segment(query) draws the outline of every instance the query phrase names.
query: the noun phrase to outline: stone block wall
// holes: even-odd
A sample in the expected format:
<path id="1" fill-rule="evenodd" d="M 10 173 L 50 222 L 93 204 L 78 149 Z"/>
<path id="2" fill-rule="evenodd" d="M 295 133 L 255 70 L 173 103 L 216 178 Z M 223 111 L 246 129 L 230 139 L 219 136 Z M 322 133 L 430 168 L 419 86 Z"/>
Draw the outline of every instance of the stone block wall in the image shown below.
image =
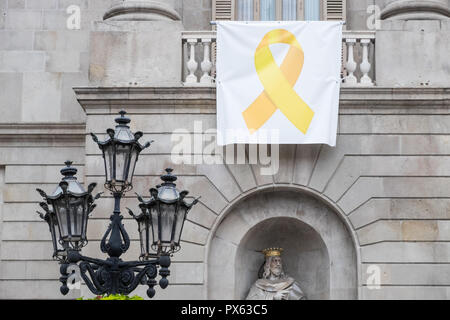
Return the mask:
<path id="1" fill-rule="evenodd" d="M 208 270 L 212 263 L 224 264 L 242 259 L 228 259 L 226 252 L 236 253 L 237 243 L 216 242 L 239 233 L 244 236 L 255 223 L 258 212 L 271 218 L 287 215 L 281 211 L 260 209 L 248 216 L 241 209 L 239 220 L 228 214 L 247 197 L 273 191 L 292 191 L 313 195 L 317 202 L 329 207 L 344 224 L 356 255 L 354 267 L 357 271 L 356 288 L 346 293 L 362 299 L 449 299 L 449 223 L 449 140 L 450 120 L 447 108 L 450 98 L 448 89 L 354 89 L 342 89 L 339 132 L 336 149 L 325 146 L 280 146 L 280 169 L 275 176 L 262 176 L 258 165 L 173 164 L 171 152 L 175 142 L 170 139 L 175 129 L 185 129 L 197 138 L 201 132 L 216 126 L 215 91 L 210 88 L 153 88 L 99 89 L 75 89 L 87 115 L 86 128 L 72 127 L 69 135 L 54 139 L 48 133 L 69 128 L 50 128 L 46 131 L 27 127 L 27 142 L 12 138 L 3 131 L 1 135 L 0 172 L 3 201 L 0 253 L 1 298 L 60 298 L 58 264 L 50 259 L 51 247 L 47 227 L 35 213 L 39 196 L 34 190 L 37 186 L 50 192 L 59 180 L 58 170 L 65 159 L 72 158 L 80 169 L 80 178 L 85 183 L 98 182 L 98 192 L 103 189 L 104 173 L 100 151 L 84 132 L 93 132 L 101 135 L 111 126 L 118 111 L 123 107 L 129 111 L 132 130 L 143 130 L 145 139 L 155 140 L 154 144 L 142 154 L 137 165 L 133 191 L 146 196 L 149 188 L 159 183 L 159 176 L 165 167 L 172 166 L 179 177 L 178 188 L 187 189 L 195 196 L 202 196 L 201 201 L 190 213 L 182 237 L 182 250 L 174 256 L 169 287 L 165 290 L 157 289 L 156 299 L 203 299 L 220 295 L 217 285 L 224 286 L 224 294 L 246 291 L 229 286 L 234 280 L 220 279 Z M 99 242 L 108 224 L 113 202 L 107 193 L 98 202 L 88 228 L 90 242 L 83 252 L 87 255 L 103 257 L 99 249 Z M 140 253 L 136 223 L 126 214 L 125 207 L 137 209 L 137 201 L 131 191 L 122 204 L 126 227 L 132 240 L 131 247 L 123 259 L 136 259 Z M 381 270 L 381 289 L 370 290 L 367 285 L 368 272 L 373 264 Z M 67 298 L 91 295 L 83 284 L 81 292 L 73 291 Z M 331 229 L 323 238 L 338 247 Z M 133 293 L 145 296 L 146 288 L 142 286 Z M 195 126 L 195 121 L 202 121 L 202 130 Z M 326 220 L 317 217 L 316 224 Z M 309 211 L 306 216 L 315 217 Z"/>
<path id="2" fill-rule="evenodd" d="M 59 268 L 58 264 L 51 259 L 52 246 L 50 241 L 48 227 L 44 221 L 40 219 L 36 211 L 40 209 L 37 204 L 41 200 L 35 189 L 40 188 L 52 193 L 60 179 L 59 170 L 65 160 L 71 159 L 79 170 L 79 179 L 83 183 L 84 177 L 84 126 L 50 126 L 45 130 L 41 128 L 29 126 L 25 128 L 13 129 L 12 125 L 0 125 L 0 214 L 1 219 L 0 268 L 0 298 L 15 298 L 19 299 L 44 298 L 62 298 L 57 289 Z"/>
<path id="3" fill-rule="evenodd" d="M 106 9 L 113 4 L 115 0 L 1 0 L 0 4 L 1 18 L 4 22 L 0 24 L 0 82 L 7 84 L 9 91 L 2 91 L 0 98 L 0 108 L 4 115 L 0 121 L 8 123 L 29 122 L 63 122 L 80 123 L 84 121 L 84 113 L 77 103 L 71 87 L 79 85 L 86 85 L 88 80 L 88 67 L 89 35 L 92 21 L 101 20 Z M 67 21 L 72 14 L 65 12 L 70 5 L 79 5 L 81 24 L 79 30 L 71 30 L 67 28 Z"/>
<path id="4" fill-rule="evenodd" d="M 374 89 L 342 89 L 339 132 L 336 149 L 325 146 L 280 146 L 280 170 L 275 176 L 262 176 L 258 166 L 245 164 L 239 165 L 173 164 L 170 153 L 174 144 L 170 139 L 174 129 L 186 129 L 195 137 L 200 133 L 193 122 L 202 121 L 202 131 L 215 127 L 215 93 L 213 89 L 135 89 L 125 90 L 81 89 L 78 94 L 81 103 L 87 110 L 87 129 L 99 134 L 112 124 L 116 113 L 123 105 L 129 112 L 132 120 L 131 129 L 145 131 L 144 139 L 152 139 L 156 142 L 142 155 L 137 165 L 134 191 L 146 195 L 149 188 L 157 184 L 165 166 L 172 166 L 179 177 L 179 189 L 187 188 L 195 196 L 202 195 L 201 203 L 192 210 L 184 228 L 182 250 L 174 256 L 172 285 L 166 290 L 157 290 L 157 298 L 180 299 L 184 298 L 201 299 L 220 296 L 220 286 L 224 286 L 224 297 L 231 298 L 233 279 L 218 279 L 218 275 L 208 271 L 212 262 L 225 268 L 227 261 L 236 261 L 226 255 L 236 253 L 237 242 L 224 243 L 217 250 L 217 238 L 222 242 L 236 234 L 245 235 L 254 224 L 253 217 L 240 210 L 240 219 L 228 219 L 229 213 L 247 197 L 264 192 L 288 190 L 311 194 L 325 206 L 332 206 L 335 213 L 345 225 L 356 251 L 357 284 L 353 294 L 362 299 L 448 299 L 449 279 L 447 269 L 450 263 L 449 248 L 449 160 L 448 155 L 450 120 L 446 107 L 450 101 L 448 89 Z M 99 150 L 89 138 L 86 142 L 85 176 L 87 181 L 103 182 L 103 169 Z M 106 227 L 108 215 L 112 207 L 112 198 L 99 200 L 90 232 L 97 238 Z M 368 272 L 374 264 L 381 270 L 381 289 L 370 290 L 367 285 Z M 128 257 L 137 257 L 139 248 L 135 222 L 127 218 L 126 223 L 134 241 Z M 268 217 L 287 216 L 281 208 L 276 212 L 262 207 L 258 212 Z M 86 251 L 93 254 L 98 251 L 98 241 L 91 241 Z M 122 205 L 136 208 L 137 202 L 131 195 Z M 144 287 L 136 291 L 144 294 Z"/>
<path id="5" fill-rule="evenodd" d="M 0 123 L 37 122 L 64 122 L 79 123 L 85 121 L 85 115 L 75 98 L 72 87 L 88 85 L 89 57 L 89 39 L 93 21 L 102 21 L 103 15 L 108 8 L 122 0 L 0 0 L 0 83 L 8 89 L 0 91 L 0 109 L 3 115 Z M 187 30 L 195 30 L 210 29 L 211 1 L 194 0 L 188 1 L 174 0 L 171 4 L 180 14 Z M 81 29 L 71 30 L 67 28 L 67 22 L 71 14 L 66 11 L 72 4 L 80 7 Z"/>

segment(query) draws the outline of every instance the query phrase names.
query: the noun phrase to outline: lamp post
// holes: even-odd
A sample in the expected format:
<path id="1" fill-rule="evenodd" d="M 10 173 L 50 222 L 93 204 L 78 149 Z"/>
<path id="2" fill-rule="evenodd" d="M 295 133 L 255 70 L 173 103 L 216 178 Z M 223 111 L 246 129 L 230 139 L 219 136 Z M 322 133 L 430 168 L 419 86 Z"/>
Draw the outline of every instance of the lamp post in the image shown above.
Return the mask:
<path id="1" fill-rule="evenodd" d="M 187 191 L 178 192 L 174 182 L 178 178 L 172 174 L 172 169 L 166 169 L 166 174 L 161 177 L 163 183 L 155 188 L 150 189 L 151 197 L 147 202 L 138 195 L 142 215 L 136 216 L 128 209 L 131 215 L 137 220 L 142 254 L 139 261 L 125 262 L 119 257 L 130 248 L 130 240 L 122 222 L 123 217 L 120 211 L 120 202 L 123 195 L 133 187 L 132 182 L 134 171 L 140 152 L 151 145 L 149 141 L 143 146 L 137 141 L 143 136 L 142 132 L 132 133 L 128 125 L 130 120 L 122 110 L 119 117 L 115 119 L 116 125 L 115 129 L 108 129 L 106 141 L 99 141 L 96 135 L 91 133 L 93 140 L 97 143 L 103 154 L 106 175 L 105 188 L 112 192 L 114 199 L 114 210 L 110 218 L 111 222 L 100 243 L 101 252 L 109 254 L 105 260 L 82 256 L 81 251 L 88 241 L 86 234 L 89 216 L 95 208 L 94 202 L 102 194 L 91 195 L 96 183 L 89 184 L 87 191 L 79 184 L 75 176 L 77 172 L 70 161 L 65 162 L 66 167 L 61 170 L 63 178 L 54 192 L 49 196 L 43 190 L 37 189 L 45 201 L 40 203 L 46 214 L 38 212 L 49 225 L 54 250 L 53 257 L 59 260 L 62 286 L 60 290 L 63 295 L 69 293 L 68 280 L 68 266 L 78 263 L 81 277 L 91 292 L 97 295 L 108 294 L 129 294 L 140 284 L 148 285 L 147 295 L 151 298 L 155 295 L 156 278 L 159 270 L 160 279 L 159 284 L 164 290 L 168 285 L 170 256 L 180 248 L 180 238 L 186 216 L 189 210 L 199 201 L 194 198 L 190 203 L 186 201 Z"/>

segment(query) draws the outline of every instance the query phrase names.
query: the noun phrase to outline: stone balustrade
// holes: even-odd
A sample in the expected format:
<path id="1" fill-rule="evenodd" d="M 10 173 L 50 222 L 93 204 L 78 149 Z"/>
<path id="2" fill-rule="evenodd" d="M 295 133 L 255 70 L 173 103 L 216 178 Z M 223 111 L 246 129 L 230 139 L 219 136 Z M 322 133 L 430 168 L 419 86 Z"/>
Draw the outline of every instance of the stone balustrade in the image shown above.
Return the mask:
<path id="1" fill-rule="evenodd" d="M 183 49 L 183 64 L 184 68 L 183 77 L 183 83 L 187 86 L 212 86 L 215 82 L 215 69 L 213 70 L 215 66 L 215 53 L 216 31 L 186 31 L 182 33 Z"/>
<path id="2" fill-rule="evenodd" d="M 347 31 L 343 33 L 343 54 L 344 58 L 343 67 L 343 85 L 348 86 L 373 86 L 375 85 L 372 67 L 374 64 L 375 32 L 365 31 Z"/>
<path id="3" fill-rule="evenodd" d="M 183 72 L 182 79 L 185 86 L 215 86 L 215 53 L 216 31 L 185 31 L 182 33 L 183 53 Z M 375 32 L 365 31 L 344 31 L 343 38 L 343 65 L 342 80 L 344 86 L 375 86 L 374 73 L 372 70 L 374 59 Z"/>

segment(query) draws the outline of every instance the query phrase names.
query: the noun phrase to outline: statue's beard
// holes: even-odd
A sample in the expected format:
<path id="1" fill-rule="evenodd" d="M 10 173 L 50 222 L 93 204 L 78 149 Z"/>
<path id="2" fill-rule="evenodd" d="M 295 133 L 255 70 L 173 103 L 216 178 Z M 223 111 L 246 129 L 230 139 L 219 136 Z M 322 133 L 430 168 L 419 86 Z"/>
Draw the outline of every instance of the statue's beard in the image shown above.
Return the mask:
<path id="1" fill-rule="evenodd" d="M 272 275 L 277 278 L 279 278 L 281 276 L 282 272 L 282 268 L 280 267 L 274 267 L 271 271 Z"/>

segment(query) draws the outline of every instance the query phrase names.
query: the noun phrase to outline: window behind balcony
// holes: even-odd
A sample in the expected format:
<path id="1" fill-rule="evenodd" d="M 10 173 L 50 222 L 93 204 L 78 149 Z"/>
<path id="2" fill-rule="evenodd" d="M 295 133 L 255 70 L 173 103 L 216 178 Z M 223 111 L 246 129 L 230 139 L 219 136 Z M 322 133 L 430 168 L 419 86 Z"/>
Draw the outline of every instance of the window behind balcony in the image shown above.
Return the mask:
<path id="1" fill-rule="evenodd" d="M 213 20 L 233 20 L 250 21 L 255 20 L 259 21 L 276 20 L 282 20 L 286 21 L 293 20 L 304 20 L 308 21 L 325 20 L 345 20 L 346 12 L 346 0 L 213 0 Z"/>
<path id="2" fill-rule="evenodd" d="M 212 20 L 238 20 L 242 21 L 263 20 L 275 20 L 279 21 L 284 20 L 303 20 L 312 21 L 316 20 L 333 21 L 346 21 L 346 0 L 212 0 L 213 5 Z M 214 62 L 216 58 L 216 46 L 213 42 L 211 55 Z M 342 59 L 347 56 L 346 47 L 342 46 Z M 345 77 L 346 71 L 344 67 L 342 69 L 342 77 Z M 212 76 L 215 77 L 215 67 L 213 67 Z"/>

